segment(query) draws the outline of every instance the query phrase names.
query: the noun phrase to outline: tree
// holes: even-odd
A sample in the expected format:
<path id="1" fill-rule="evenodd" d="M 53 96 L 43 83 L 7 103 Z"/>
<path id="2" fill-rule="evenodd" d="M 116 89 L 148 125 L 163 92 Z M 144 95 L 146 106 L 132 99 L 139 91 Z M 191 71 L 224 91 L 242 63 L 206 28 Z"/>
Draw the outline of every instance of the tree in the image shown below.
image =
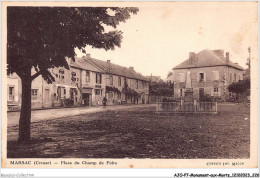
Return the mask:
<path id="1" fill-rule="evenodd" d="M 174 88 L 172 83 L 158 82 L 154 82 L 149 85 L 149 94 L 153 96 L 160 96 L 169 97 L 173 96 L 174 92 L 173 93 L 173 88 Z"/>
<path id="2" fill-rule="evenodd" d="M 241 94 L 250 89 L 250 79 L 246 79 L 244 80 L 240 80 L 237 82 L 235 82 L 230 85 L 229 86 L 228 88 L 229 92 L 235 93 L 237 94 Z"/>
<path id="3" fill-rule="evenodd" d="M 124 22 L 129 19 L 131 14 L 137 14 L 138 8 L 129 7 L 125 8 L 111 7 L 7 7 L 7 73 L 17 73 L 21 80 L 22 84 L 22 100 L 19 124 L 19 136 L 18 141 L 21 143 L 29 143 L 31 135 L 30 132 L 31 105 L 31 82 L 36 78 L 41 75 L 48 83 L 52 83 L 55 79 L 48 69 L 56 67 L 62 67 L 69 68 L 65 57 L 71 58 L 74 62 L 75 50 L 76 47 L 85 52 L 84 48 L 89 45 L 95 48 L 102 48 L 106 50 L 110 50 L 120 46 L 122 39 L 122 32 L 115 29 L 120 22 Z M 107 32 L 105 30 L 105 26 L 112 26 L 114 30 Z M 36 73 L 32 74 L 33 69 Z"/>

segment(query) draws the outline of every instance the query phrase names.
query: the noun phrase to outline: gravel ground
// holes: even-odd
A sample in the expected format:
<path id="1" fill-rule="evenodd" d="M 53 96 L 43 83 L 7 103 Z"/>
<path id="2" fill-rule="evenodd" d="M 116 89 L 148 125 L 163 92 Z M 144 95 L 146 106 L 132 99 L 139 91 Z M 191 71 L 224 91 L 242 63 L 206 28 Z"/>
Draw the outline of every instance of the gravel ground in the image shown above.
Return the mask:
<path id="1" fill-rule="evenodd" d="M 215 115 L 211 114 L 179 114 L 173 115 L 165 114 L 155 115 L 155 107 L 135 108 L 117 111 L 108 111 L 43 121 L 32 123 L 32 143 L 26 146 L 17 144 L 17 138 L 18 126 L 8 127 L 7 157 L 10 158 L 170 158 L 187 159 L 206 158 L 210 159 L 223 158 L 250 158 L 250 126 L 249 109 L 241 105 L 218 105 L 219 112 Z"/>

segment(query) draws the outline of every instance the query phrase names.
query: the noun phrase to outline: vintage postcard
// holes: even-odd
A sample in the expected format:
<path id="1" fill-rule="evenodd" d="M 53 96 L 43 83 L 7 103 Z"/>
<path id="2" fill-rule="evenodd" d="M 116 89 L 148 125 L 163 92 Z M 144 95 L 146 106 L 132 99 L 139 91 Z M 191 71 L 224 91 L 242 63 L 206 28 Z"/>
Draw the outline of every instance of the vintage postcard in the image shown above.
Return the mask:
<path id="1" fill-rule="evenodd" d="M 258 168 L 258 120 L 257 116 L 258 110 L 258 1 L 206 2 L 186 2 L 171 2 L 2 2 L 2 61 L 1 154 L 2 168 Z"/>

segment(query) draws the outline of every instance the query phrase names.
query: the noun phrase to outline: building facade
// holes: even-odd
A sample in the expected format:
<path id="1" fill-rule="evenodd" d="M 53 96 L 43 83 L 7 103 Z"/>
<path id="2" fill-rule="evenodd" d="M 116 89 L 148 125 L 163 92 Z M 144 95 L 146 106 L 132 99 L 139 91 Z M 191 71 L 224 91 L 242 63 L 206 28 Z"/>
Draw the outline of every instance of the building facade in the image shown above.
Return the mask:
<path id="1" fill-rule="evenodd" d="M 102 101 L 105 96 L 107 99 L 107 104 L 111 105 L 124 103 L 143 104 L 148 103 L 149 87 L 149 82 L 142 75 L 138 73 L 132 68 L 128 68 L 113 64 L 108 61 L 104 61 L 90 58 L 90 54 L 83 58 L 76 58 L 74 62 L 69 59 L 67 59 L 70 68 L 66 69 L 62 67 L 54 68 L 49 70 L 55 78 L 55 82 L 49 84 L 40 76 L 33 80 L 32 83 L 31 94 L 32 108 L 45 108 L 69 106 L 87 106 L 102 105 Z M 8 75 L 7 81 L 8 95 L 7 100 L 8 110 L 16 110 L 21 108 L 21 98 L 22 94 L 20 78 L 15 74 Z"/>
<path id="2" fill-rule="evenodd" d="M 174 97 L 183 98 L 186 87 L 186 81 L 189 80 L 191 81 L 191 87 L 193 91 L 193 97 L 198 100 L 205 96 L 205 95 L 226 100 L 231 94 L 228 90 L 228 86 L 233 83 L 243 79 L 243 75 L 244 69 L 239 65 L 230 61 L 228 51 L 224 57 L 224 50 L 208 50 L 206 49 L 196 54 L 190 51 L 189 58 L 180 64 L 173 68 L 174 72 Z"/>

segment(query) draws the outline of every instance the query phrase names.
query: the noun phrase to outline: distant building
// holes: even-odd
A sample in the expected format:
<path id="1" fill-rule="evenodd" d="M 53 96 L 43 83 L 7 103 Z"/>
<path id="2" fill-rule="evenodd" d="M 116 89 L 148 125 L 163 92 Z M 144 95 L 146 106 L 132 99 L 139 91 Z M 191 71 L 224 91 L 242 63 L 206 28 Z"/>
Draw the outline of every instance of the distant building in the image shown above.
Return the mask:
<path id="1" fill-rule="evenodd" d="M 174 73 L 173 73 L 167 77 L 166 80 L 167 83 L 174 83 Z"/>
<path id="2" fill-rule="evenodd" d="M 96 105 L 102 105 L 102 99 L 106 96 L 107 100 L 107 104 L 131 103 L 135 104 L 148 103 L 149 87 L 149 81 L 139 73 L 136 72 L 133 67 L 129 68 L 114 64 L 109 61 L 105 61 L 94 59 L 87 55 L 87 57 L 80 58 L 76 58 L 74 63 L 68 58 L 69 70 L 62 67 L 54 68 L 49 70 L 55 78 L 55 82 L 49 84 L 40 76 L 33 80 L 32 84 L 31 93 L 32 108 L 45 108 L 66 105 L 66 102 L 70 102 L 70 105 L 80 106 L 81 105 L 89 106 Z M 8 98 L 7 104 L 8 106 L 8 110 L 17 109 L 21 108 L 21 98 L 22 94 L 21 85 L 21 79 L 14 73 L 7 76 Z"/>
<path id="3" fill-rule="evenodd" d="M 152 76 L 145 76 L 145 78 L 151 82 L 157 82 L 162 81 L 161 76 L 154 76 L 150 75 Z"/>
<path id="4" fill-rule="evenodd" d="M 186 84 L 186 80 L 191 80 L 191 87 L 193 91 L 193 96 L 195 99 L 199 99 L 205 95 L 226 99 L 230 94 L 228 87 L 231 83 L 236 82 L 243 79 L 243 75 L 244 69 L 239 65 L 230 61 L 229 55 L 228 51 L 224 57 L 224 50 L 208 50 L 206 49 L 196 54 L 190 51 L 189 58 L 180 64 L 173 68 L 174 72 L 174 97 L 183 97 L 185 89 Z"/>

